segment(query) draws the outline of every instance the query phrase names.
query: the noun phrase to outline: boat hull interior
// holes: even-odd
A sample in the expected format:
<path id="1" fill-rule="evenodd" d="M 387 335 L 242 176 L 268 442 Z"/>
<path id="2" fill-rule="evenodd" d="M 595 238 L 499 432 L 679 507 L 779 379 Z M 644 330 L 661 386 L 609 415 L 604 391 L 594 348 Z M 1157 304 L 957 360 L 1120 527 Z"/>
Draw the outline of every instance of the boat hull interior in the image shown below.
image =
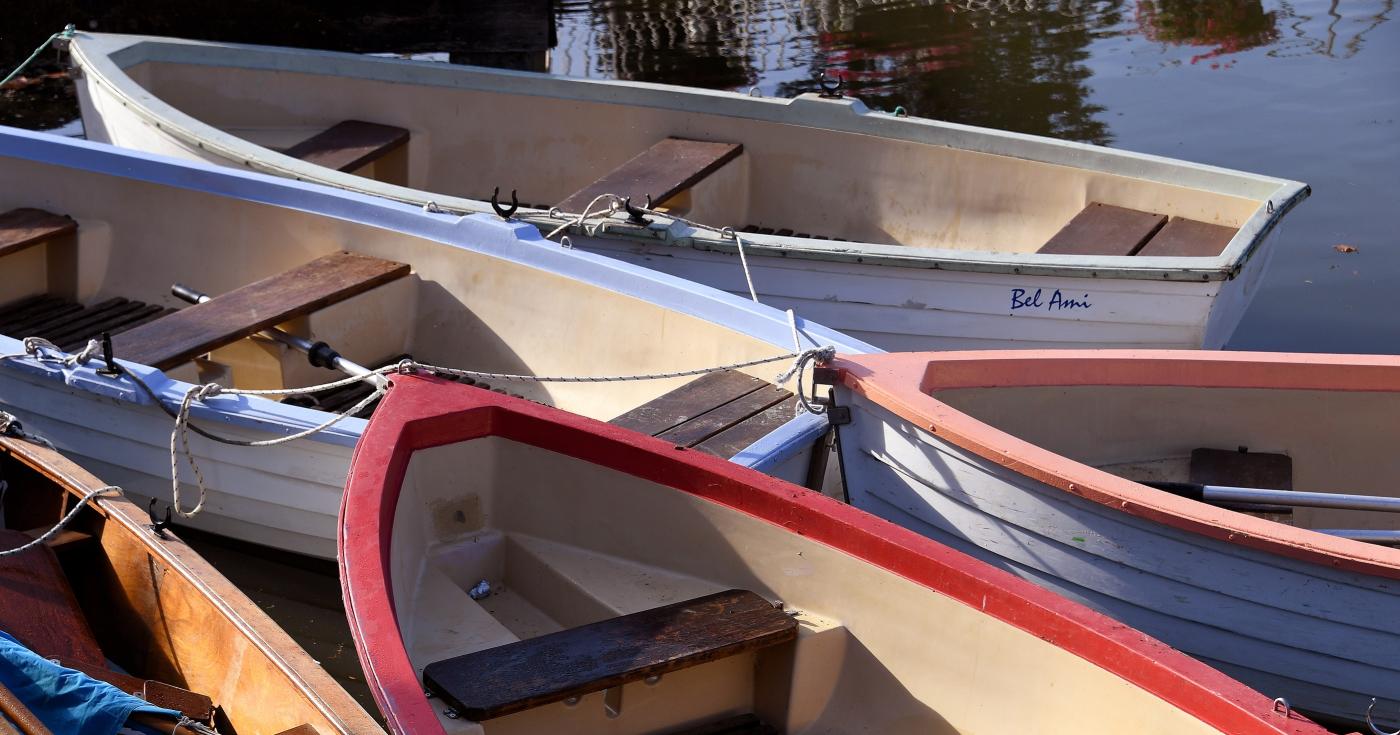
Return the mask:
<path id="1" fill-rule="evenodd" d="M 41 633 L 22 642 L 41 655 L 60 658 L 65 665 L 109 672 L 103 676 L 154 681 L 169 687 L 146 687 L 147 696 L 177 687 L 209 698 L 214 705 L 212 724 L 227 735 L 299 732 L 320 734 L 381 732 L 379 725 L 254 603 L 169 531 L 158 537 L 144 523 L 146 514 L 127 499 L 108 494 L 82 509 L 48 545 L 5 559 L 3 613 L 10 624 L 27 609 Z M 13 439 L 0 439 L 0 474 L 8 484 L 0 509 L 1 527 L 29 533 L 31 538 L 48 529 L 83 496 L 104 485 L 57 453 Z M 56 555 L 71 589 L 67 604 L 34 581 L 33 570 L 42 567 L 40 554 Z M 104 658 L 92 660 L 82 642 L 95 639 Z M 71 613 L 89 633 L 62 627 Z M 123 686 L 124 679 L 106 678 Z"/>
<path id="2" fill-rule="evenodd" d="M 380 447 L 359 449 L 340 531 L 347 602 L 371 679 L 386 687 L 376 696 L 419 698 L 426 666 L 728 589 L 747 589 L 787 610 L 798 624 L 795 641 L 478 722 L 441 715 L 438 707 L 388 705 L 405 716 L 416 708 L 447 732 L 670 733 L 748 712 L 782 733 L 965 733 L 1014 730 L 1041 732 L 1214 732 L 1163 689 L 1154 694 L 1136 678 L 1139 669 L 1063 646 L 1079 632 L 1112 648 L 1094 616 L 1071 621 L 1082 609 L 1052 611 L 1024 598 L 1017 581 L 941 547 L 906 576 L 867 559 L 885 544 L 874 536 L 902 531 L 821 496 L 773 481 L 773 487 L 744 487 L 719 475 L 745 471 L 700 457 L 667 466 L 669 448 L 627 435 L 571 439 L 573 428 L 547 427 L 539 410 L 503 399 L 424 394 L 421 381 L 398 383 L 368 431 Z M 385 425 L 413 402 L 444 414 Z M 846 527 L 863 540 L 833 545 L 818 539 Z M 797 534 L 783 524 L 805 529 L 807 506 L 819 506 L 826 519 Z M 889 542 L 913 553 L 924 540 L 910 536 Z M 483 404 L 458 415 L 446 412 L 468 398 Z M 426 725 L 400 722 L 390 728 L 426 731 Z M 1175 667 L 1185 660 L 1162 648 Z M 1176 694 L 1193 687 L 1178 679 Z"/>
<path id="3" fill-rule="evenodd" d="M 544 208 L 556 205 L 668 137 L 741 144 L 742 153 L 663 205 L 693 220 L 761 232 L 973 253 L 1034 254 L 1092 202 L 1187 219 L 1237 230 L 1254 218 L 1272 218 L 1269 200 L 1294 189 L 1279 180 L 1057 142 L 871 113 L 854 100 L 826 100 L 810 94 L 795 100 L 774 100 L 644 85 L 561 79 L 538 75 L 280 49 L 95 35 L 76 41 L 85 64 L 110 57 L 83 86 L 89 137 L 130 146 L 346 183 L 329 170 L 300 169 L 290 158 L 273 155 L 349 119 L 404 128 L 410 134 L 406 148 L 357 172 L 396 186 L 390 194 L 410 201 L 436 194 L 438 203 L 482 209 L 496 187 L 519 190 L 520 200 Z M 1234 254 L 1249 251 L 1258 232 L 1249 233 Z M 131 102 L 156 119 L 135 119 Z M 793 194 L 792 181 L 803 181 L 800 195 Z"/>

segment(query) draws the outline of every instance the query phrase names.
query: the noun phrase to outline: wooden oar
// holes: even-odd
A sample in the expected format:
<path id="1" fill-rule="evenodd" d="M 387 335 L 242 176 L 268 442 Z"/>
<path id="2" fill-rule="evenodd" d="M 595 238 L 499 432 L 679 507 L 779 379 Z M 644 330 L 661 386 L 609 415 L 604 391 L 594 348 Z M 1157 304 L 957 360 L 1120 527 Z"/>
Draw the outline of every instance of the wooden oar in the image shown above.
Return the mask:
<path id="1" fill-rule="evenodd" d="M 17 726 L 19 731 L 26 735 L 52 735 L 51 731 L 4 685 L 0 683 L 0 712 Z M 7 728 L 9 724 L 0 719 L 0 723 L 4 723 Z"/>
<path id="2" fill-rule="evenodd" d="M 261 331 L 259 334 L 305 353 L 313 366 L 334 368 L 350 376 L 369 376 L 368 380 L 377 387 L 387 387 L 388 381 L 383 376 L 374 374 L 372 370 L 346 359 L 324 342 L 314 342 L 288 333 L 275 327 Z M 178 283 L 171 286 L 171 293 L 181 299 L 194 304 L 203 303 L 213 299 L 209 295 Z"/>
<path id="3" fill-rule="evenodd" d="M 1390 512 L 1400 513 L 1400 498 L 1351 494 L 1311 492 L 1209 485 L 1193 483 L 1145 482 L 1142 484 L 1181 496 L 1212 503 L 1238 503 L 1269 504 L 1283 506 Z"/>

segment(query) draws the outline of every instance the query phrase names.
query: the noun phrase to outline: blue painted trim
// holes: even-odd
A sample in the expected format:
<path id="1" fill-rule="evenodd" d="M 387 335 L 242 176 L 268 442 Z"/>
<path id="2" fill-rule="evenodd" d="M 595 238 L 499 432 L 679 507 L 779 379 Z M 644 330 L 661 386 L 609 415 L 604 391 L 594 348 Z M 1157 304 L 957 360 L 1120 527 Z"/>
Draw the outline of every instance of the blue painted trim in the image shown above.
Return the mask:
<path id="1" fill-rule="evenodd" d="M 543 238 L 534 227 L 488 215 L 460 216 L 425 212 L 418 207 L 309 183 L 111 147 L 103 144 L 0 126 L 0 157 L 31 161 L 281 207 L 400 232 L 556 273 L 721 325 L 774 345 L 783 352 L 794 348 L 786 313 L 715 289 L 599 255 L 564 248 Z M 255 397 L 219 396 L 193 408 L 195 418 L 275 433 L 292 433 L 320 423 L 327 414 Z M 133 385 L 113 386 L 113 382 L 84 367 L 57 369 L 29 364 L 24 369 L 60 379 L 72 387 L 124 400 L 147 403 Z M 783 453 L 811 431 L 805 422 L 794 420 L 740 454 L 749 462 L 762 462 L 766 446 Z M 799 318 L 799 325 L 813 340 L 846 353 L 880 352 L 875 347 Z M 143 378 L 170 405 L 177 405 L 190 385 L 148 367 L 124 363 Z M 315 438 L 332 444 L 352 445 L 364 427 L 364 420 L 348 419 Z M 0 354 L 23 352 L 22 343 L 0 335 Z M 775 374 L 787 366 L 775 363 Z"/>

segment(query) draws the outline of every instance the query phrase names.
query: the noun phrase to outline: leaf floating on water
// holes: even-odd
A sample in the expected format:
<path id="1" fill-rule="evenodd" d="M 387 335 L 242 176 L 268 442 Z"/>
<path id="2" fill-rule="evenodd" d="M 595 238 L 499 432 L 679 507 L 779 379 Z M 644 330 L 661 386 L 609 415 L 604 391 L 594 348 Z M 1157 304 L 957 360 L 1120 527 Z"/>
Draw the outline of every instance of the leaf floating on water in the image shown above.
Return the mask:
<path id="1" fill-rule="evenodd" d="M 1347 244 L 1337 244 L 1332 247 L 1333 249 L 1340 253 L 1349 254 L 1359 252 L 1357 247 Z"/>

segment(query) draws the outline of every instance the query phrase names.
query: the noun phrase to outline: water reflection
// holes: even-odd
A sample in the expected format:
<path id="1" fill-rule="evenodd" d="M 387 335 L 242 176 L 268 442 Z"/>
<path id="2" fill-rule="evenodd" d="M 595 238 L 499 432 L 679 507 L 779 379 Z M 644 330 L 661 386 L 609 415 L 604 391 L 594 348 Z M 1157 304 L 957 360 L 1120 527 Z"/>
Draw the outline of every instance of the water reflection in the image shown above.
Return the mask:
<path id="1" fill-rule="evenodd" d="M 1191 64 L 1272 43 L 1279 38 L 1276 11 L 1265 11 L 1260 0 L 1138 0 L 1137 14 L 1140 27 L 1148 38 L 1157 42 L 1215 48 L 1192 56 Z"/>
<path id="2" fill-rule="evenodd" d="M 1331 0 L 1325 12 L 1310 14 L 1298 11 L 1291 2 L 1280 2 L 1291 34 L 1270 51 L 1270 56 L 1281 57 L 1302 54 L 1316 54 L 1336 58 L 1348 58 L 1361 51 L 1366 35 L 1387 20 L 1394 9 L 1394 0 L 1374 0 L 1370 2 L 1348 2 L 1344 9 L 1341 0 Z"/>

